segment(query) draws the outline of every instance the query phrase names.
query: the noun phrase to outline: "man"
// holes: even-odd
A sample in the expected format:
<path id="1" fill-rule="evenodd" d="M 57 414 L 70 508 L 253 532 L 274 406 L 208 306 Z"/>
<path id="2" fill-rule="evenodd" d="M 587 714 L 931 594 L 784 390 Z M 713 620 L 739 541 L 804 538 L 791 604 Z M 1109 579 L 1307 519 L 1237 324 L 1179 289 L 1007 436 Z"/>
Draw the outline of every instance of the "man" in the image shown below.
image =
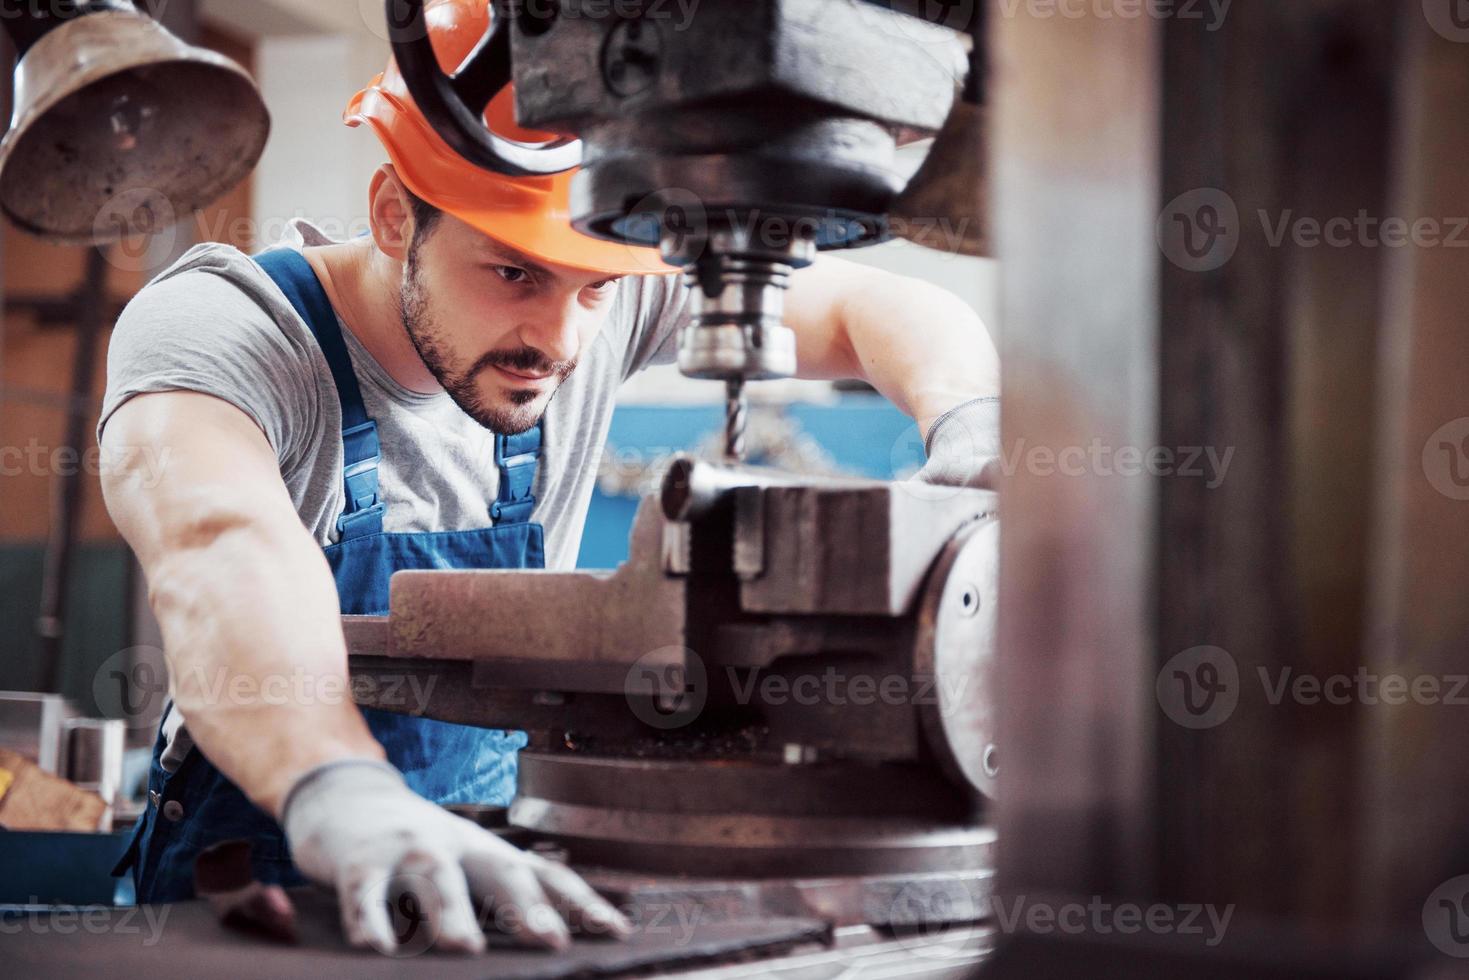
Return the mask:
<path id="1" fill-rule="evenodd" d="M 120 869 L 132 868 L 141 902 L 191 897 L 193 858 L 218 840 L 248 838 L 258 879 L 293 885 L 304 877 L 337 889 L 348 939 L 386 951 L 396 946 L 385 900 L 396 884 L 412 878 L 434 899 L 424 911 L 442 949 L 481 950 L 473 899 L 491 899 L 499 922 L 525 942 L 564 947 L 569 924 L 621 935 L 628 924 L 569 869 L 518 850 L 437 804 L 509 803 L 522 736 L 357 709 L 349 696 L 341 614 L 384 614 L 390 574 L 406 568 L 572 567 L 618 384 L 647 365 L 670 360 L 684 315 L 684 290 L 650 253 L 577 235 L 566 222 L 568 176 L 514 180 L 480 171 L 460 159 L 426 126 L 392 67 L 349 107 L 348 123 L 373 127 L 391 157 L 370 182 L 371 237 L 334 243 L 303 222 L 290 243 L 253 260 L 224 245 L 199 246 L 139 294 L 118 323 L 109 354 L 109 383 L 98 435 L 107 450 L 147 447 L 169 459 L 162 476 L 121 468 L 103 486 L 111 514 L 143 564 L 167 651 L 172 697 L 155 750 L 148 811 Z M 977 317 L 958 299 L 925 284 L 825 259 L 794 277 L 787 306 L 803 376 L 867 378 L 927 431 L 991 433 L 997 384 L 995 352 Z M 429 17 L 442 63 L 456 64 L 487 29 L 484 0 L 431 3 Z M 487 113 L 500 134 L 534 141 L 505 117 L 508 92 Z"/>

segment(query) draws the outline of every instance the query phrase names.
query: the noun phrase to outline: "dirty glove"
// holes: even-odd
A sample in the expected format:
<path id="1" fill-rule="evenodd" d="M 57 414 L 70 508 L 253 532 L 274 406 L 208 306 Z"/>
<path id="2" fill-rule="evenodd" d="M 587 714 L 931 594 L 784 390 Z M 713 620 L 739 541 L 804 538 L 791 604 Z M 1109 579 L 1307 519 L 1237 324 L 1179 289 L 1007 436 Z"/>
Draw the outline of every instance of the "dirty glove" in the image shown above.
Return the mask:
<path id="1" fill-rule="evenodd" d="M 570 942 L 568 927 L 552 904 L 589 932 L 623 937 L 631 930 L 626 920 L 569 868 L 517 848 L 484 829 L 437 806 L 411 791 L 398 771 L 385 762 L 355 759 L 329 763 L 312 770 L 295 782 L 282 809 L 282 823 L 297 867 L 309 878 L 337 891 L 346 938 L 355 946 L 369 945 L 387 954 L 399 946 L 387 903 L 409 894 L 430 943 L 445 951 L 480 952 L 486 945 L 473 898 L 492 900 L 494 921 L 526 944 L 563 948 Z"/>
<path id="2" fill-rule="evenodd" d="M 946 413 L 931 427 L 925 445 L 929 462 L 915 475 L 914 480 L 937 487 L 974 487 L 984 489 L 998 489 L 1000 472 L 1000 403 L 998 398 L 990 397 L 971 400 Z"/>

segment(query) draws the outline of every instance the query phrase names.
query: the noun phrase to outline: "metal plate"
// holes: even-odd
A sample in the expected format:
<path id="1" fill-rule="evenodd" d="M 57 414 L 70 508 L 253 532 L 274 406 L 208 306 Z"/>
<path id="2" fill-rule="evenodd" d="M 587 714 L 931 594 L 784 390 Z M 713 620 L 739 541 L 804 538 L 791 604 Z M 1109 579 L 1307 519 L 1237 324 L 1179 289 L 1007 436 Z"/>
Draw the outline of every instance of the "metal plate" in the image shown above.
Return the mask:
<path id="1" fill-rule="evenodd" d="M 567 977 L 614 976 L 673 969 L 683 965 L 783 953 L 825 938 L 827 925 L 811 919 L 775 919 L 741 922 L 678 921 L 676 916 L 657 917 L 656 910 L 632 910 L 638 928 L 628 941 L 578 940 L 560 955 L 518 948 L 503 936 L 491 936 L 491 949 L 483 956 L 448 956 L 422 951 L 427 943 L 408 941 L 406 946 L 422 955 L 395 958 L 349 948 L 343 941 L 334 897 L 309 887 L 292 891 L 301 938 L 299 946 L 282 945 L 221 926 L 203 901 L 139 908 L 42 911 L 4 920 L 6 976 L 133 980 L 153 980 L 170 973 L 252 980 L 305 977 L 400 978 L 412 972 L 449 980 L 482 980 L 486 977 L 538 980 Z"/>

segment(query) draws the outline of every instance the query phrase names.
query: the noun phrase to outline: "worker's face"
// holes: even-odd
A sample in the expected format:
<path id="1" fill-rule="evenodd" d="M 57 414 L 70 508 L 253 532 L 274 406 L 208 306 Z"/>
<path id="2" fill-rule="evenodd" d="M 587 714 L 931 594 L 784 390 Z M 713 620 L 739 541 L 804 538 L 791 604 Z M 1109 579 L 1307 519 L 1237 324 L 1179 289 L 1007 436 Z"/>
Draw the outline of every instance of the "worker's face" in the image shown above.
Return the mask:
<path id="1" fill-rule="evenodd" d="M 488 429 L 501 434 L 517 434 L 532 428 L 542 416 L 551 398 L 577 367 L 578 358 L 609 316 L 620 278 L 530 259 L 445 213 L 426 234 L 417 234 L 407 256 L 401 295 L 402 322 L 425 364 L 462 410 Z"/>

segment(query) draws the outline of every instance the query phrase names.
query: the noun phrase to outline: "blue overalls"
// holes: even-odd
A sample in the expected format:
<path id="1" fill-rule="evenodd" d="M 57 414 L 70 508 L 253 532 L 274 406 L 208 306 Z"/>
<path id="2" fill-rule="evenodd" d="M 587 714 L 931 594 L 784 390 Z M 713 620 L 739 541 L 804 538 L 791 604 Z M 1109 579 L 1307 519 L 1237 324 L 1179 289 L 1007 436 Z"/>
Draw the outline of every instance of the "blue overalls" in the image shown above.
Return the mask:
<path id="1" fill-rule="evenodd" d="M 311 329 L 330 366 L 341 405 L 347 506 L 338 522 L 339 542 L 324 549 L 336 582 L 343 615 L 382 615 L 388 612 L 390 576 L 396 571 L 411 569 L 544 568 L 544 528 L 529 521 L 535 502 L 532 491 L 541 448 L 541 427 L 518 436 L 494 438 L 501 489 L 489 509 L 494 526 L 468 531 L 429 533 L 385 533 L 378 484 L 379 443 L 375 422 L 368 416 L 334 309 L 308 262 L 298 251 L 280 248 L 256 258 Z M 153 754 L 149 780 L 149 804 L 114 875 L 133 870 L 138 903 L 185 900 L 194 896 L 193 865 L 198 853 L 215 843 L 233 839 L 250 839 L 256 880 L 287 885 L 302 883 L 279 826 L 227 779 L 194 747 L 172 775 L 160 765 L 165 743 L 161 730 Z M 364 708 L 369 727 L 413 790 L 434 802 L 508 804 L 516 789 L 516 750 L 526 745 L 524 733 L 494 731 Z"/>

